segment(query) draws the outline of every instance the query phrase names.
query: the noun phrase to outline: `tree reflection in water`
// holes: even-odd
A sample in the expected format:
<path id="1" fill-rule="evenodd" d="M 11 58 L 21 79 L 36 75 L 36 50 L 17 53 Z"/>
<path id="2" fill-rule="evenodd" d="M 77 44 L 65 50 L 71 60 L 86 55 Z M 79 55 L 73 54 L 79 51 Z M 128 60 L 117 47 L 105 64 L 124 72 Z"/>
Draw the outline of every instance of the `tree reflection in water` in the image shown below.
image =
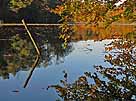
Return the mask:
<path id="1" fill-rule="evenodd" d="M 111 67 L 99 66 L 94 66 L 97 72 L 93 73 L 93 74 L 90 72 L 85 72 L 83 76 L 81 76 L 76 80 L 72 83 L 70 83 L 66 80 L 68 79 L 67 74 L 68 73 L 64 72 L 64 80 L 60 80 L 61 84 L 62 85 L 52 85 L 47 88 L 54 88 L 58 93 L 61 98 L 66 101 L 89 101 L 98 100 L 102 101 L 119 100 L 126 100 L 124 101 L 132 100 L 136 99 L 136 68 L 136 41 L 134 40 L 129 40 L 117 39 L 119 40 L 114 40 L 114 41 L 107 45 L 106 45 L 105 49 L 106 53 L 105 58 L 105 62 L 107 62 L 111 64 Z M 89 83 L 88 80 L 89 78 L 93 79 L 94 83 Z M 100 79 L 99 74 L 103 75 L 106 79 Z"/>
<path id="2" fill-rule="evenodd" d="M 0 44 L 1 47 L 5 47 L 0 49 L 0 76 L 4 78 L 2 79 L 8 79 L 10 73 L 14 75 L 15 76 L 17 72 L 22 71 L 29 71 L 34 63 L 37 56 L 34 48 L 28 36 L 27 36 L 22 28 L 18 29 L 14 28 L 10 29 L 10 28 L 3 28 L 1 34 L 2 35 L 1 38 L 9 38 L 9 36 L 5 36 L 5 32 L 3 35 L 3 30 L 7 30 L 8 29 L 8 32 L 6 33 L 11 33 L 10 37 L 10 41 L 7 41 L 6 45 L 2 46 L 4 45 Z M 58 36 L 58 32 L 59 32 L 58 28 L 54 28 L 54 31 L 52 27 L 48 27 L 46 28 L 36 28 L 34 29 L 30 28 L 30 31 L 35 33 L 37 34 L 33 34 L 33 35 L 35 39 L 38 43 L 41 50 L 41 54 L 42 54 L 40 57 L 39 63 L 38 65 L 42 64 L 45 67 L 52 64 L 53 63 L 59 64 L 59 63 L 63 62 L 64 57 L 68 55 L 73 49 L 71 44 L 68 44 L 66 48 L 63 47 L 64 41 L 59 39 Z M 19 33 L 21 34 L 16 34 L 15 36 L 15 33 Z"/>
<path id="3" fill-rule="evenodd" d="M 91 72 L 87 72 L 82 76 L 79 77 L 75 82 L 71 83 L 69 83 L 67 79 L 68 79 L 67 75 L 68 75 L 65 71 L 64 74 L 64 80 L 61 80 L 62 85 L 53 85 L 49 86 L 49 88 L 51 87 L 56 89 L 61 97 L 65 100 L 89 100 L 87 101 L 94 100 L 111 100 L 115 99 L 120 100 L 120 99 L 124 100 L 129 100 L 134 98 L 136 94 L 136 89 L 135 91 L 136 85 L 136 69 L 135 71 L 136 63 L 136 41 L 134 40 L 124 40 L 118 39 L 109 44 L 105 47 L 105 62 L 111 63 L 111 67 L 97 66 L 93 66 L 96 68 L 97 72 L 92 74 Z M 36 57 L 34 49 L 32 45 L 29 41 L 28 37 L 24 35 L 24 31 L 17 29 L 20 34 L 13 37 L 12 38 L 10 42 L 11 47 L 7 47 L 5 52 L 5 48 L 1 48 L 0 53 L 0 74 L 4 79 L 8 79 L 11 72 L 14 76 L 19 71 L 30 70 L 31 66 L 34 62 Z M 57 62 L 55 63 L 59 63 L 63 62 L 63 58 L 69 54 L 73 49 L 72 50 L 72 45 L 70 44 L 69 43 L 67 47 L 64 47 L 64 40 L 59 40 L 58 35 L 59 31 L 57 27 L 56 30 L 48 30 L 51 28 L 47 27 L 39 30 L 38 28 L 32 29 L 30 29 L 30 31 L 35 32 L 35 38 L 39 44 L 42 54 L 40 58 L 39 63 L 40 63 L 46 67 L 51 64 Z M 97 39 L 99 40 L 103 40 L 103 38 L 107 39 L 111 39 L 111 36 L 107 35 L 102 38 L 99 36 L 103 36 L 99 33 L 98 32 L 98 36 L 95 36 L 94 40 Z M 108 79 L 107 81 L 99 78 L 98 74 L 101 74 Z M 94 83 L 90 84 L 88 81 L 88 77 L 94 80 Z M 8 33 L 14 34 L 16 32 L 12 30 L 8 30 Z M 131 34 L 130 33 L 125 35 L 131 36 L 135 35 L 135 33 Z M 26 84 L 27 86 L 27 82 L 26 80 Z M 22 35 L 23 32 L 23 37 Z"/>

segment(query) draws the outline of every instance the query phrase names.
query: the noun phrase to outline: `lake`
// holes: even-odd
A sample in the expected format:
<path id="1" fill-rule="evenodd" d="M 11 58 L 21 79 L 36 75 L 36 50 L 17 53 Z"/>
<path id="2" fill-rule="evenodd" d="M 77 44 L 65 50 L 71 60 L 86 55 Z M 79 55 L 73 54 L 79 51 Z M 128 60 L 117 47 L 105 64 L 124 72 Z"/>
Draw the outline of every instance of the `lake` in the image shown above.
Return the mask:
<path id="1" fill-rule="evenodd" d="M 38 57 L 34 47 L 25 30 L 23 27 L 0 27 L 0 66 L 0 100 L 3 101 L 54 101 L 58 100 L 75 101 L 80 101 L 85 100 L 89 101 L 94 99 L 98 100 L 102 99 L 107 100 L 125 100 L 123 99 L 132 100 L 136 100 L 136 49 L 136 26 L 112 26 L 106 29 L 102 28 L 89 27 L 81 26 L 75 26 L 76 31 L 66 40 L 60 39 L 58 33 L 60 32 L 57 27 L 33 28 L 35 27 L 30 28 L 31 33 L 32 32 L 41 52 L 41 56 Z"/>

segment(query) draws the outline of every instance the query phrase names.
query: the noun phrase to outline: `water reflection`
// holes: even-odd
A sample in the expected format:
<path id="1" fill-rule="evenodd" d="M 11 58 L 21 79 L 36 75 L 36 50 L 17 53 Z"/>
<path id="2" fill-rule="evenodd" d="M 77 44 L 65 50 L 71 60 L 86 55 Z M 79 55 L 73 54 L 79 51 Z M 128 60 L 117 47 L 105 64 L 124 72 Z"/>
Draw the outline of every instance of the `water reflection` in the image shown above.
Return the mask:
<path id="1" fill-rule="evenodd" d="M 106 45 L 105 49 L 106 53 L 105 58 L 105 62 L 107 62 L 111 64 L 111 67 L 106 67 L 101 65 L 97 66 L 95 66 L 93 67 L 97 70 L 96 71 L 95 73 L 89 72 L 85 72 L 83 76 L 80 76 L 77 80 L 72 83 L 69 83 L 68 80 L 67 73 L 64 72 L 64 80 L 60 80 L 61 84 L 62 85 L 52 85 L 47 88 L 55 88 L 58 93 L 60 97 L 66 101 L 73 100 L 98 100 L 132 100 L 136 99 L 136 89 L 135 91 L 136 85 L 136 69 L 135 71 L 136 63 L 136 41 L 134 40 L 125 40 L 121 39 L 119 40 L 115 40 L 110 43 L 111 44 Z M 102 79 L 98 76 L 99 72 L 105 79 L 106 77 L 106 80 Z M 88 80 L 90 78 L 94 80 L 94 83 L 89 83 Z"/>
<path id="2" fill-rule="evenodd" d="M 64 47 L 65 40 L 59 38 L 60 30 L 56 27 L 37 28 L 30 28 L 30 31 L 33 32 L 34 39 L 37 41 L 41 51 L 41 55 L 40 59 L 36 59 L 36 53 L 32 44 L 29 38 L 25 33 L 23 28 L 8 29 L 1 27 L 0 33 L 12 33 L 6 37 L 6 34 L 1 34 L 0 38 L 6 38 L 11 40 L 1 41 L 0 44 L 1 48 L 0 49 L 0 76 L 4 79 L 9 79 L 9 83 L 12 73 L 15 77 L 18 72 L 23 71 L 30 71 L 28 74 L 28 78 L 26 77 L 23 81 L 24 87 L 26 87 L 30 79 L 31 78 L 31 84 L 36 84 L 30 87 L 26 88 L 32 91 L 32 94 L 37 95 L 38 99 L 41 96 L 37 92 L 33 92 L 35 90 L 40 89 L 39 86 L 45 88 L 55 88 L 59 95 L 62 99 L 67 101 L 72 100 L 127 100 L 136 99 L 136 73 L 135 69 L 136 65 L 136 51 L 135 28 L 131 26 L 128 30 L 126 27 L 126 31 L 120 29 L 116 30 L 113 28 L 110 30 L 90 28 L 84 29 L 83 26 L 78 26 L 78 28 L 75 32 L 70 38 L 72 39 L 67 42 L 67 47 Z M 48 90 L 45 95 L 45 99 L 41 100 L 50 99 L 56 99 L 54 92 Z M 63 71 L 64 75 L 64 80 L 60 80 L 61 79 L 61 71 L 66 69 L 69 72 Z M 31 66 L 35 63 L 35 59 L 39 61 L 36 67 Z M 56 85 L 59 79 L 61 84 Z M 31 77 L 35 70 L 34 78 Z M 23 92 L 22 97 L 27 96 Z M 49 96 L 48 93 L 52 95 L 53 96 Z M 111 32 L 113 34 L 107 34 Z M 53 83 L 54 85 L 48 85 Z M 5 44 L 4 46 L 1 44 Z"/>
<path id="3" fill-rule="evenodd" d="M 40 57 L 41 56 L 37 55 L 36 59 L 32 66 L 32 68 L 28 77 L 25 82 L 23 87 L 24 87 L 25 89 L 28 84 L 28 82 L 29 82 L 34 70 L 35 70 L 36 67 L 39 61 Z"/>
<path id="4" fill-rule="evenodd" d="M 21 71 L 26 71 L 30 70 L 30 68 L 35 61 L 35 59 L 37 56 L 34 48 L 29 38 L 25 33 L 24 29 L 21 28 L 17 29 L 15 28 L 14 30 L 9 28 L 7 32 L 6 30 L 6 33 L 10 33 L 12 34 L 8 36 L 5 36 L 2 31 L 7 29 L 2 29 L 1 35 L 2 34 L 1 38 L 5 38 L 8 39 L 9 37 L 10 36 L 10 41 L 6 40 L 7 45 L 6 43 L 4 46 L 1 44 L 2 47 L 0 51 L 0 57 L 1 61 L 0 65 L 1 75 L 3 78 L 4 79 L 8 79 L 9 77 L 9 73 L 13 73 L 14 77 L 16 74 L 16 72 Z M 59 33 L 58 27 L 56 28 L 50 28 L 46 27 L 48 28 L 39 28 L 35 28 L 33 31 L 33 28 L 30 28 L 30 31 L 36 33 L 32 35 L 34 36 L 35 34 L 35 39 L 39 45 L 41 51 L 41 55 L 39 65 L 41 64 L 45 67 L 54 63 L 58 64 L 63 62 L 63 58 L 69 54 L 73 50 L 72 48 L 72 44 L 67 45 L 66 49 L 65 47 L 64 49 L 64 42 L 58 38 L 58 31 Z M 15 34 L 19 32 L 21 33 L 19 34 Z"/>

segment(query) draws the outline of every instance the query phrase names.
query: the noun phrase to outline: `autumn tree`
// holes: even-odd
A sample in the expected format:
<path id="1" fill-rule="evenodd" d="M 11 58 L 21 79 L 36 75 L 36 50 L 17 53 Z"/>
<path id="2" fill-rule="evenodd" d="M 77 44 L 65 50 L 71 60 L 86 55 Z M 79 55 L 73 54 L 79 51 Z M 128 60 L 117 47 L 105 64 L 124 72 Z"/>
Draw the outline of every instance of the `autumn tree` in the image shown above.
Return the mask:
<path id="1" fill-rule="evenodd" d="M 111 24 L 111 23 L 116 21 L 122 18 L 125 18 L 134 22 L 135 20 L 136 22 L 136 10 L 135 12 L 136 5 L 134 0 L 129 0 L 122 2 L 124 1 L 116 0 L 105 0 L 107 1 L 99 0 L 81 0 L 83 1 L 77 0 L 65 0 L 65 3 L 61 4 L 63 5 L 58 5 L 56 8 L 51 10 L 53 12 L 60 15 L 62 17 L 62 21 L 69 23 L 74 23 L 97 24 L 101 22 L 103 22 L 107 24 Z M 122 3 L 119 5 L 117 4 Z"/>

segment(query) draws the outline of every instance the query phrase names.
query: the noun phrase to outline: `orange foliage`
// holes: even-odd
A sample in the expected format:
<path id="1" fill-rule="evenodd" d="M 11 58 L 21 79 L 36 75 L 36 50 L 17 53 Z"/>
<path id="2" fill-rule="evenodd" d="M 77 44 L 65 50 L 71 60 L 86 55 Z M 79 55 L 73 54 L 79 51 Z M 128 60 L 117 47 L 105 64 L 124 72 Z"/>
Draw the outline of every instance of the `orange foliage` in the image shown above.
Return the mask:
<path id="1" fill-rule="evenodd" d="M 128 26 L 116 25 L 112 25 L 108 28 L 106 29 L 102 27 L 91 26 L 81 25 L 77 25 L 75 29 L 76 30 L 76 34 L 72 36 L 72 39 L 76 40 L 80 40 L 82 39 L 86 40 L 90 39 L 95 40 L 112 39 L 119 39 L 123 37 L 126 37 L 127 35 L 127 33 L 135 31 L 135 27 L 133 26 Z M 87 36 L 87 32 L 88 34 L 90 36 Z"/>
<path id="2" fill-rule="evenodd" d="M 108 12 L 108 14 L 107 15 L 111 17 L 121 14 L 125 11 L 126 8 L 122 7 L 119 8 L 113 11 Z"/>
<path id="3" fill-rule="evenodd" d="M 63 13 L 64 7 L 63 6 L 57 5 L 55 9 L 51 9 L 51 13 L 52 11 L 53 13 L 61 15 L 62 11 Z"/>

